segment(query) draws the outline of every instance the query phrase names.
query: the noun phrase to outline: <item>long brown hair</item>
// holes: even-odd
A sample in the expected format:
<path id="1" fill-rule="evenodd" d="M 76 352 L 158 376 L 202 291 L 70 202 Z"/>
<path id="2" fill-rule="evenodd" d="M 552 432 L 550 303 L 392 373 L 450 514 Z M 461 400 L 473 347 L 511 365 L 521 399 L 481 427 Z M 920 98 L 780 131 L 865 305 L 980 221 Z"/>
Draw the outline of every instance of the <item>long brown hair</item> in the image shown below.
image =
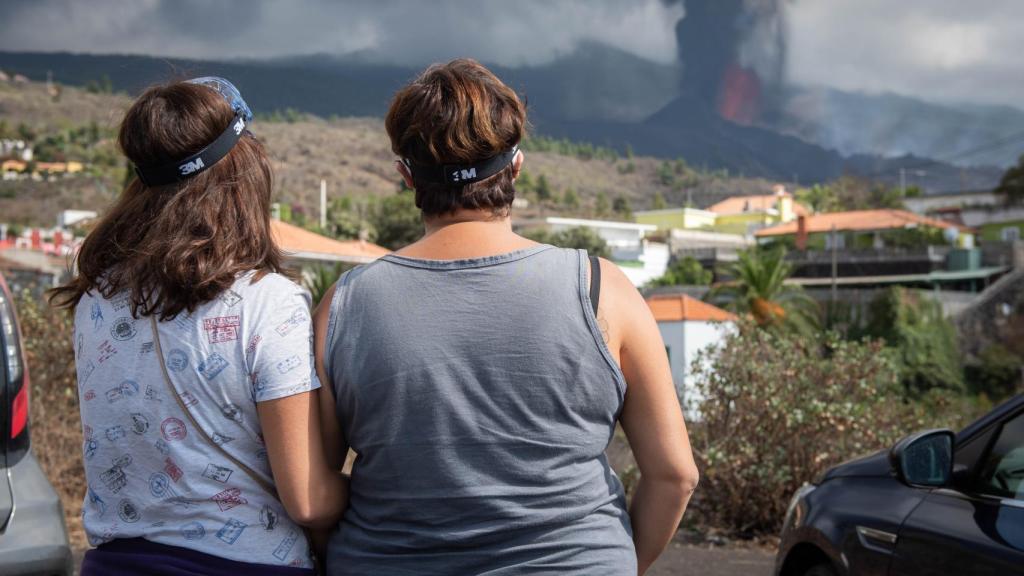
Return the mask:
<path id="1" fill-rule="evenodd" d="M 526 110 L 516 93 L 479 62 L 469 59 L 458 59 L 445 64 L 432 65 L 395 95 L 386 117 L 385 124 L 393 152 L 416 163 L 429 165 L 472 163 L 494 156 L 519 143 L 526 132 Z M 461 187 L 442 184 L 416 183 L 416 204 L 426 216 L 450 213 L 460 208 L 489 209 L 498 214 L 507 213 L 514 198 L 513 169 L 511 165 L 487 179 Z"/>
<path id="2" fill-rule="evenodd" d="M 261 143 L 247 132 L 227 155 L 207 170 L 183 182 L 150 188 L 134 177 L 119 198 L 88 235 L 77 255 L 77 277 L 50 292 L 51 303 L 73 309 L 85 293 L 95 290 L 108 299 L 126 290 L 134 317 L 156 314 L 165 321 L 215 298 L 231 286 L 241 272 L 256 271 L 259 277 L 270 272 L 284 272 L 281 253 L 271 236 L 269 215 L 272 186 L 272 168 Z M 118 146 L 132 164 L 142 166 L 161 165 L 179 160 L 204 148 L 225 130 L 235 114 L 228 103 L 212 89 L 183 81 L 149 88 L 130 107 L 120 125 Z"/>

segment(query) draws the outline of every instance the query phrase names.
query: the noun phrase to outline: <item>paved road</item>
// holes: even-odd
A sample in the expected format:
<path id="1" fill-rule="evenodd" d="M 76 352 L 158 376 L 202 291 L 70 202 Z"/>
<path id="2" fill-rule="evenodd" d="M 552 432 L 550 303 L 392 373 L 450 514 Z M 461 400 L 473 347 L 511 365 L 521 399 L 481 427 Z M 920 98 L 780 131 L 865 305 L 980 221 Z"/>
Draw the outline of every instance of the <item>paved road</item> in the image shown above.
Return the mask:
<path id="1" fill-rule="evenodd" d="M 714 547 L 698 546 L 674 542 L 648 573 L 648 576 L 771 576 L 773 557 L 770 553 L 757 550 L 741 549 L 729 547 Z M 76 574 L 84 552 L 75 550 Z"/>
<path id="2" fill-rule="evenodd" d="M 712 547 L 691 545 L 673 542 L 648 573 L 648 576 L 771 576 L 774 558 L 773 554 L 761 550 L 729 547 Z"/>

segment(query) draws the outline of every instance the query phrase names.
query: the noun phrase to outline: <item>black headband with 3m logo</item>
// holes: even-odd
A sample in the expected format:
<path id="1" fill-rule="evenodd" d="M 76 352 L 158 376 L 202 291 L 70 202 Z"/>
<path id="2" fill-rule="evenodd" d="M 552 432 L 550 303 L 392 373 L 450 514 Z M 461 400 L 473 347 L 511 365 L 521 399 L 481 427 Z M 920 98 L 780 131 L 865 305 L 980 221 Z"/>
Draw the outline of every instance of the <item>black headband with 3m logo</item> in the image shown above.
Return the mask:
<path id="1" fill-rule="evenodd" d="M 175 183 L 196 175 L 212 166 L 228 154 L 243 134 L 247 125 L 246 120 L 241 114 L 236 114 L 229 125 L 219 137 L 200 151 L 180 161 L 159 166 L 151 167 L 135 167 L 136 174 L 146 186 L 160 186 Z"/>
<path id="2" fill-rule="evenodd" d="M 493 176 L 512 163 L 519 150 L 518 144 L 510 149 L 497 155 L 473 164 L 459 164 L 427 165 L 415 163 L 405 157 L 401 160 L 411 172 L 414 183 L 419 184 L 439 184 L 460 187 L 480 181 Z"/>

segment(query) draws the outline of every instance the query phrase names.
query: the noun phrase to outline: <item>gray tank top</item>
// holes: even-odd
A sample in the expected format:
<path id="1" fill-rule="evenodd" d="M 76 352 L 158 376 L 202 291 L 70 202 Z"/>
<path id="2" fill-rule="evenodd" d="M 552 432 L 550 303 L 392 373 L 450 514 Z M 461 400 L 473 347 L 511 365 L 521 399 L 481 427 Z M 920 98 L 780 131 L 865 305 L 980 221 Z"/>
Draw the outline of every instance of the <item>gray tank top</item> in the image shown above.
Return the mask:
<path id="1" fill-rule="evenodd" d="M 604 343 L 590 304 L 585 252 L 544 245 L 502 255 L 466 260 L 420 260 L 391 255 L 348 272 L 339 280 L 331 307 L 325 361 L 334 389 L 344 438 L 358 454 L 352 472 L 350 504 L 337 530 L 331 535 L 326 561 L 331 575 L 635 575 L 636 560 L 622 486 L 604 456 L 623 403 L 626 382 Z"/>

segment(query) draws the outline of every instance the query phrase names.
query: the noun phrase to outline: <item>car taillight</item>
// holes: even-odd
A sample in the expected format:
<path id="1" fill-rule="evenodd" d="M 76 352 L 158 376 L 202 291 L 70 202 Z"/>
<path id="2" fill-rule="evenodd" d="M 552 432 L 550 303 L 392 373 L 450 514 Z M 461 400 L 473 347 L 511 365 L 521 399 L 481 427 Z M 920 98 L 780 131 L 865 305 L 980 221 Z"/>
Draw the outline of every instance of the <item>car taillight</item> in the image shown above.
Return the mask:
<path id="1" fill-rule="evenodd" d="M 14 308 L 9 295 L 0 284 L 0 341 L 3 345 L 3 361 L 6 366 L 6 382 L 0 381 L 4 390 L 0 395 L 0 400 L 7 394 L 14 394 L 9 404 L 10 414 L 10 438 L 14 439 L 21 435 L 27 428 L 28 413 L 28 380 Z"/>
<path id="2" fill-rule="evenodd" d="M 13 439 L 18 437 L 21 433 L 25 431 L 28 420 L 28 387 L 27 382 L 15 396 L 11 405 L 11 423 L 10 438 Z"/>

